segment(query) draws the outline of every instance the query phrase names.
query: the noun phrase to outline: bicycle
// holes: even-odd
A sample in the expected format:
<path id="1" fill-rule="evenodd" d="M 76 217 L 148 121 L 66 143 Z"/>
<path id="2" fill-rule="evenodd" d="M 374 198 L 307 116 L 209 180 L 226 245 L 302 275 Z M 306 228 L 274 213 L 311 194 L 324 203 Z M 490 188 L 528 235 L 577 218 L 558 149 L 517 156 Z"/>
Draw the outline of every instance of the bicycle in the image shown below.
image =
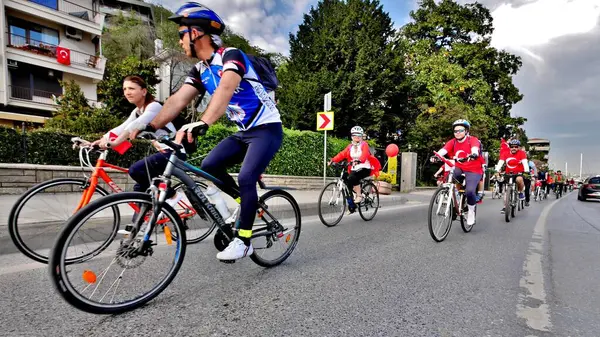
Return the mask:
<path id="1" fill-rule="evenodd" d="M 348 188 L 345 182 L 348 175 L 347 168 L 350 163 L 343 162 L 341 163 L 332 163 L 333 168 L 342 168 L 341 173 L 339 177 L 335 182 L 331 182 L 323 187 L 318 198 L 318 212 L 320 220 L 325 226 L 332 227 L 337 225 L 342 219 L 346 210 L 347 199 L 353 197 L 353 193 Z M 371 176 L 360 180 L 360 187 L 363 198 L 361 202 L 357 206 L 359 214 L 364 221 L 371 221 L 375 216 L 379 207 L 379 195 L 378 190 Z M 330 214 L 334 215 L 333 221 L 326 220 L 325 216 Z M 325 193 L 331 188 L 331 195 L 324 198 Z M 367 215 L 370 210 L 374 211 L 371 215 Z M 340 207 L 338 211 L 334 211 L 336 207 Z"/>
<path id="2" fill-rule="evenodd" d="M 504 202 L 505 216 L 505 221 L 510 223 L 511 216 L 513 219 L 516 215 L 515 210 L 521 211 L 525 208 L 524 201 L 519 199 L 516 181 L 516 176 L 522 176 L 522 174 L 505 174 L 506 188 L 506 194 Z"/>
<path id="3" fill-rule="evenodd" d="M 462 230 L 466 233 L 470 232 L 475 224 L 471 225 L 467 225 L 466 218 L 468 207 L 465 191 L 466 186 L 463 185 L 464 179 L 463 174 L 463 181 L 454 180 L 455 164 L 445 158 L 435 151 L 434 153 L 439 159 L 450 166 L 450 171 L 446 182 L 439 187 L 433 195 L 429 205 L 428 224 L 429 233 L 434 241 L 441 242 L 445 240 L 450 231 L 453 221 L 459 218 Z M 436 216 L 443 216 L 438 225 L 434 229 L 433 216 L 434 212 Z M 462 162 L 466 161 L 469 157 L 462 159 L 457 159 L 457 161 Z M 475 212 L 477 212 L 477 205 L 475 205 Z M 439 230 L 443 228 L 441 235 Z M 446 227 L 440 227 L 446 224 Z"/>
<path id="4" fill-rule="evenodd" d="M 539 202 L 540 202 L 545 199 L 544 193 L 545 193 L 544 189 L 543 188 L 542 189 L 543 185 L 542 181 L 538 180 L 536 180 L 535 186 L 535 190 L 533 196 L 534 201 Z"/>
<path id="5" fill-rule="evenodd" d="M 165 137 L 157 140 L 173 149 L 164 173 L 153 181 L 149 193 L 125 192 L 110 195 L 92 202 L 71 217 L 57 238 L 52 250 L 49 263 L 50 278 L 56 290 L 71 305 L 86 312 L 100 314 L 117 314 L 138 308 L 159 295 L 173 280 L 182 265 L 186 251 L 186 234 L 181 220 L 173 208 L 165 203 L 166 193 L 174 177 L 184 184 L 184 192 L 197 212 L 205 212 L 219 228 L 213 242 L 218 250 L 223 250 L 234 237 L 234 228 L 226 223 L 219 212 L 188 173 L 199 176 L 211 182 L 219 189 L 234 198 L 239 198 L 238 186 L 228 186 L 211 175 L 177 157 L 181 147 Z M 286 191 L 274 189 L 259 197 L 256 217 L 251 238 L 254 249 L 250 259 L 261 267 L 274 267 L 287 259 L 297 245 L 301 228 L 300 210 L 295 199 Z M 103 247 L 102 251 L 95 250 L 93 256 L 88 254 L 76 260 L 78 264 L 68 263 L 67 253 L 89 247 L 87 243 L 81 244 L 76 240 L 88 239 L 86 235 L 78 235 L 78 231 L 95 215 L 102 215 L 103 210 L 124 204 L 125 209 L 132 202 L 140 205 L 139 215 L 134 219 L 131 235 Z M 164 273 L 160 273 L 157 266 L 150 266 L 146 272 L 145 261 L 172 262 L 171 267 Z M 284 250 L 272 259 L 263 256 L 263 252 L 275 246 Z M 157 227 L 157 216 L 163 212 L 169 221 Z M 124 276 L 142 274 L 142 280 L 123 281 Z M 159 275 L 159 281 L 149 286 L 150 278 Z M 287 205 L 272 204 L 272 200 L 282 200 Z M 97 237 L 89 237 L 95 243 L 105 240 Z M 277 218 L 272 213 L 277 211 L 283 211 Z M 99 257 L 98 261 L 90 262 L 94 257 Z M 160 226 L 164 235 L 158 235 Z M 172 247 L 173 253 L 165 252 Z M 113 281 L 103 282 L 107 277 Z M 143 235 L 138 237 L 141 227 Z M 133 297 L 124 299 L 128 294 Z M 264 239 L 264 246 L 259 242 Z"/>
<path id="6" fill-rule="evenodd" d="M 92 199 L 96 199 L 111 194 L 99 182 L 104 182 L 114 194 L 124 192 L 110 177 L 106 169 L 113 169 L 126 174 L 129 170 L 106 162 L 108 150 L 99 151 L 99 149 L 90 147 L 89 142 L 77 137 L 71 139 L 75 148 L 79 148 L 79 159 L 82 173 L 86 167 L 92 169 L 92 173 L 89 177 L 83 172 L 84 178 L 56 178 L 37 184 L 20 196 L 13 206 L 9 215 L 8 224 L 10 236 L 17 249 L 26 256 L 35 261 L 42 263 L 48 263 L 48 257 L 44 246 L 48 241 L 45 236 L 51 234 L 64 225 L 68 217 L 90 203 Z M 181 199 L 178 203 L 177 211 L 188 231 L 187 239 L 189 244 L 197 243 L 208 237 L 214 228 L 214 224 L 208 224 L 208 231 L 204 232 L 208 218 L 203 214 L 199 214 L 199 219 L 193 219 L 197 213 L 191 206 L 188 200 Z M 46 213 L 56 209 L 60 214 L 54 216 L 46 215 L 44 220 L 40 222 L 37 212 L 42 211 Z M 120 216 L 118 209 L 114 209 L 114 228 L 119 228 Z M 70 192 L 82 192 L 74 209 L 69 206 L 76 201 Z M 100 152 L 95 165 L 91 164 L 90 156 L 91 152 Z M 43 210 L 28 210 L 43 202 L 44 206 Z M 182 182 L 174 185 L 174 189 L 177 193 L 183 186 Z M 56 198 L 58 202 L 49 206 L 50 198 Z M 196 182 L 199 187 L 206 188 L 205 184 L 201 182 Z M 134 212 L 140 210 L 132 203 L 131 207 Z M 158 224 L 163 224 L 167 219 L 161 219 Z M 60 206 L 69 207 L 60 212 Z M 27 218 L 29 214 L 33 215 L 31 220 Z M 33 248 L 39 244 L 43 248 Z"/>
<path id="7" fill-rule="evenodd" d="M 554 192 L 557 200 L 558 199 L 563 196 L 563 187 L 562 183 L 557 183 L 555 187 Z"/>
<path id="8" fill-rule="evenodd" d="M 494 187 L 492 193 L 492 199 L 499 199 L 502 197 L 502 193 L 500 193 L 500 183 L 503 182 L 502 178 L 498 178 L 494 183 Z"/>

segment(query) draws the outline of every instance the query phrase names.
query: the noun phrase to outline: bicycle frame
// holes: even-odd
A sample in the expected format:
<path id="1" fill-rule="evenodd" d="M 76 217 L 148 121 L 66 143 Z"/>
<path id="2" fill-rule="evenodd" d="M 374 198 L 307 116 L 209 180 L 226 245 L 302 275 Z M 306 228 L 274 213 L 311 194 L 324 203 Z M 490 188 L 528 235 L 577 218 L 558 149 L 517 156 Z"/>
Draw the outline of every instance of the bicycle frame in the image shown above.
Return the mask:
<path id="1" fill-rule="evenodd" d="M 186 172 L 190 172 L 211 182 L 219 189 L 230 196 L 234 199 L 239 200 L 240 196 L 239 189 L 235 186 L 229 186 L 210 174 L 178 158 L 181 146 L 172 142 L 167 138 L 160 139 L 160 141 L 173 149 L 166 167 L 164 173 L 152 181 L 159 181 L 158 188 L 154 182 L 150 188 L 154 203 L 154 209 L 149 222 L 152 226 L 147 226 L 144 236 L 144 241 L 148 241 L 156 223 L 156 216 L 161 213 L 162 205 L 166 199 L 166 192 L 171 184 L 171 177 L 174 176 L 180 180 L 187 188 L 186 194 L 195 211 L 203 209 L 229 240 L 234 240 L 226 229 L 228 226 L 223 218 L 216 208 L 208 199 L 196 183 Z M 264 206 L 259 212 L 257 209 L 257 215 L 259 219 L 264 219 L 265 214 L 275 219 Z M 256 232 L 261 232 L 261 229 L 253 231 L 251 238 L 271 235 L 267 226 L 265 233 L 256 234 Z"/>
<path id="2" fill-rule="evenodd" d="M 106 162 L 108 150 L 102 150 L 95 166 L 91 164 L 89 153 L 92 151 L 92 148 L 80 146 L 79 155 L 80 164 L 82 168 L 87 167 L 92 168 L 92 173 L 90 177 L 86 177 L 88 182 L 85 186 L 83 194 L 74 212 L 76 212 L 88 204 L 93 196 L 100 180 L 104 181 L 109 186 L 113 192 L 118 193 L 123 191 L 110 177 L 104 168 L 110 168 L 127 174 L 129 170 Z M 181 219 L 192 218 L 196 213 L 196 212 L 191 206 L 186 204 L 182 201 L 179 202 L 184 205 L 184 211 L 178 213 Z M 135 204 L 129 204 L 137 214 L 140 210 L 139 206 Z M 161 219 L 157 224 L 162 224 L 168 222 L 168 219 Z M 79 139 L 74 137 L 73 142 L 79 141 Z"/>
<path id="3" fill-rule="evenodd" d="M 109 177 L 104 168 L 111 168 L 121 172 L 127 173 L 129 170 L 106 162 L 108 150 L 103 150 L 93 169 L 92 174 L 88 179 L 88 183 L 85 187 L 84 192 L 75 211 L 77 211 L 89 203 L 95 191 L 100 178 L 116 193 L 122 192 L 122 189 Z M 86 153 L 87 163 L 83 157 L 83 152 L 86 149 L 82 147 L 80 150 L 80 161 L 81 165 L 91 167 L 91 164 L 89 158 L 89 151 Z M 135 210 L 139 212 L 139 209 Z"/>
<path id="4" fill-rule="evenodd" d="M 459 182 L 454 178 L 455 164 L 445 158 L 438 153 L 434 151 L 434 154 L 441 160 L 451 168 L 448 174 L 447 181 L 440 186 L 448 188 L 452 198 L 454 207 L 458 217 L 462 215 L 462 202 L 464 198 L 461 197 L 464 193 L 464 189 L 459 189 L 458 191 L 461 196 L 460 200 L 457 201 L 455 192 L 456 186 Z M 443 215 L 447 216 L 450 209 L 450 205 L 451 203 L 447 203 L 446 208 Z M 437 215 L 439 213 L 442 203 L 438 203 Z"/>

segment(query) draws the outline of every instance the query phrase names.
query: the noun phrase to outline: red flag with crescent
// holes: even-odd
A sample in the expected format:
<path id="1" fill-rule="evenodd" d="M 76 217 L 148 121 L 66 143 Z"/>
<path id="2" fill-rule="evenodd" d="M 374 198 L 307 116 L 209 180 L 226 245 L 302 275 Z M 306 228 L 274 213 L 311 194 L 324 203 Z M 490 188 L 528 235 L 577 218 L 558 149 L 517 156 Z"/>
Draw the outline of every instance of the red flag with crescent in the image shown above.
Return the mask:
<path id="1" fill-rule="evenodd" d="M 65 65 L 69 65 L 71 64 L 70 59 L 70 50 L 67 48 L 61 47 L 57 47 L 56 52 L 57 62 Z"/>

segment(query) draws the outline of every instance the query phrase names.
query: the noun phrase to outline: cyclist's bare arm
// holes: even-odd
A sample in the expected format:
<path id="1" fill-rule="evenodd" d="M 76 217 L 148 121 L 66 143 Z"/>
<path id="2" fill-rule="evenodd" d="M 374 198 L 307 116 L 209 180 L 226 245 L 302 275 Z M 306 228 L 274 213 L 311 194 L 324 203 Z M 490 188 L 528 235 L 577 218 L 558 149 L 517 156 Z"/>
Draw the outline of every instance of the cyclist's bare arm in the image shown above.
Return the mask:
<path id="1" fill-rule="evenodd" d="M 200 93 L 194 86 L 185 83 L 175 94 L 169 97 L 156 117 L 149 123 L 157 130 L 163 128 L 167 124 L 176 118 L 183 109 Z M 134 131 L 135 135 L 131 134 L 135 137 L 138 133 Z"/>

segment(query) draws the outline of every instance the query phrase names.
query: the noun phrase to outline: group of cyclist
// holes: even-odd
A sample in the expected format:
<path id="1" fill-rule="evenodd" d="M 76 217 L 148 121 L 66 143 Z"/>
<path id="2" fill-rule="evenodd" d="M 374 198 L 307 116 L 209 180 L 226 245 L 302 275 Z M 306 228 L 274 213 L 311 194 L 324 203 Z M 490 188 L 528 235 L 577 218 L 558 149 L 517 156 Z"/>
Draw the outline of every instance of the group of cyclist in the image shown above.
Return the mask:
<path id="1" fill-rule="evenodd" d="M 159 136 L 177 132 L 176 139 L 179 143 L 186 141 L 192 143 L 197 137 L 205 134 L 208 128 L 226 113 L 229 119 L 237 125 L 239 131 L 225 139 L 214 148 L 202 162 L 201 169 L 229 185 L 236 185 L 235 181 L 227 172 L 228 167 L 242 163 L 238 178 L 241 202 L 239 219 L 236 224 L 236 237 L 225 250 L 216 254 L 219 260 L 236 260 L 252 254 L 253 248 L 250 242 L 258 197 L 256 187 L 257 181 L 279 149 L 282 143 L 283 133 L 280 115 L 272 94 L 267 92 L 251 62 L 244 52 L 235 48 L 225 48 L 220 36 L 225 29 L 225 23 L 214 11 L 198 3 L 188 2 L 181 6 L 169 20 L 178 24 L 180 44 L 188 57 L 198 59 L 181 88 L 161 106 L 148 91 L 144 80 L 137 76 L 129 76 L 124 79 L 123 86 L 124 96 L 136 107 L 125 122 L 92 144 L 103 148 L 116 147 L 129 139 L 134 139 L 141 131 L 154 132 Z M 442 156 L 447 155 L 456 164 L 455 179 L 464 175 L 468 207 L 467 222 L 471 226 L 475 221 L 475 207 L 483 195 L 483 179 L 487 163 L 482 154 L 481 141 L 470 133 L 471 125 L 467 120 L 459 119 L 452 124 L 454 137 L 437 152 Z M 348 201 L 350 213 L 354 211 L 361 200 L 359 184 L 361 179 L 368 177 L 380 168 L 377 159 L 371 155 L 368 144 L 364 140 L 364 130 L 356 125 L 351 131 L 352 143 L 328 163 L 346 160 L 350 163 L 347 179 L 348 188 L 356 193 L 356 198 Z M 526 172 L 538 176 L 546 188 L 553 186 L 561 187 L 564 181 L 560 170 L 553 178 L 544 172 L 538 172 L 521 147 L 519 140 L 514 139 L 509 142 L 510 150 L 506 156 L 501 158 L 496 167 L 497 172 L 506 164 L 506 173 L 517 174 Z M 133 164 L 128 172 L 136 182 L 135 191 L 145 191 L 149 186 L 152 178 L 161 174 L 165 168 L 172 150 L 157 142 L 153 142 L 158 152 Z M 185 125 L 178 132 L 171 123 L 194 98 L 207 92 L 212 96 L 209 104 L 198 122 Z M 519 197 L 529 202 L 531 178 L 518 176 L 517 181 Z M 180 197 L 172 191 L 167 202 L 173 205 L 177 203 Z M 447 178 L 449 167 L 441 167 L 436 176 Z M 183 150 L 181 159 L 185 159 L 186 154 Z"/>

